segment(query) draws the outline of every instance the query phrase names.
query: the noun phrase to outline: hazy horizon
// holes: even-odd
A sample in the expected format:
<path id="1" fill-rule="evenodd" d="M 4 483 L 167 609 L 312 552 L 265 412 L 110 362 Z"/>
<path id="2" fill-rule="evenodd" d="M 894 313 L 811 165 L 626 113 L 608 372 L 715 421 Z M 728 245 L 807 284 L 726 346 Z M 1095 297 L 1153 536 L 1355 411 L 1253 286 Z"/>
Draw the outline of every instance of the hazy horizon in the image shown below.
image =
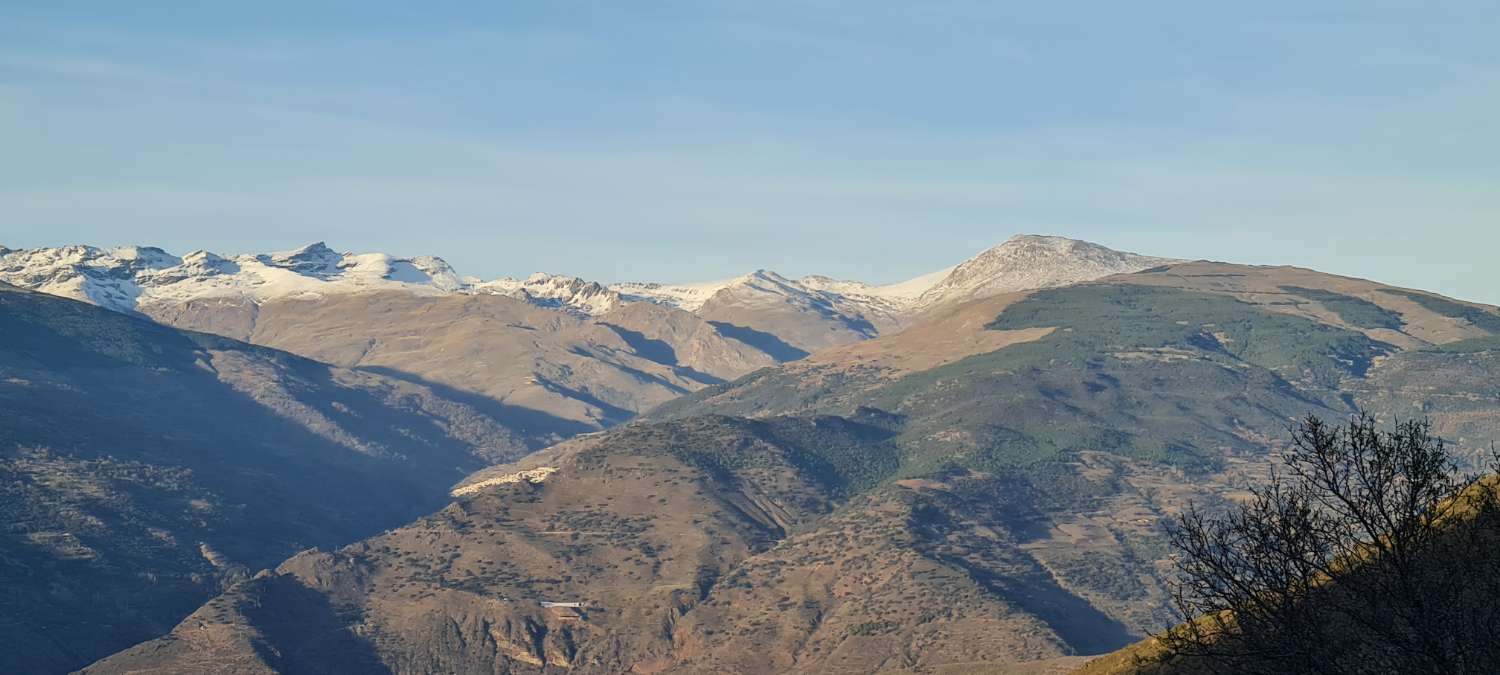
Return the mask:
<path id="1" fill-rule="evenodd" d="M 1500 304 L 1500 270 L 1489 259 L 1500 240 L 1500 52 L 1500 9 L 1480 2 L 1423 6 L 1277 3 L 1224 7 L 1165 1 L 1151 11 L 1104 7 L 770 1 L 636 5 L 566 2 L 461 11 L 453 7 L 410 9 L 391 3 L 266 3 L 249 8 L 166 3 L 145 7 L 20 2 L 0 7 L 0 131 L 10 161 L 0 162 L 0 243 L 14 247 L 138 244 L 229 253 L 280 250 L 323 239 L 336 249 L 442 256 L 463 274 L 487 278 L 548 271 L 601 280 L 699 281 L 731 277 L 759 268 L 887 283 L 949 266 L 1017 233 L 1057 234 L 1151 255 L 1301 266 Z"/>

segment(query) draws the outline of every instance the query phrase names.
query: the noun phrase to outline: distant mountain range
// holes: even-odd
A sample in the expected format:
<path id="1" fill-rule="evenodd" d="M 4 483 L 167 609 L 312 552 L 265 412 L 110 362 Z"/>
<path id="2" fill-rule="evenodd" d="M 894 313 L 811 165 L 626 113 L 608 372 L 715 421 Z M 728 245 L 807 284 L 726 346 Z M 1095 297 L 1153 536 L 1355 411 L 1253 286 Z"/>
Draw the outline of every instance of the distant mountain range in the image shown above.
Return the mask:
<path id="1" fill-rule="evenodd" d="M 10 424 L 0 429 L 1 500 L 10 525 L 0 550 L 3 613 L 37 619 L 0 626 L 0 666 L 17 672 L 160 673 L 375 672 L 640 673 L 1041 672 L 1125 645 L 1166 622 L 1164 523 L 1191 501 L 1210 506 L 1234 499 L 1264 474 L 1293 417 L 1368 411 L 1384 419 L 1426 416 L 1454 447 L 1479 453 L 1500 439 L 1500 309 L 1303 268 L 1160 260 L 1055 237 L 1018 237 L 957 266 L 893 288 L 764 272 L 701 287 L 461 280 L 436 261 L 318 251 L 223 258 L 114 251 L 111 264 L 85 264 L 90 248 L 4 253 L 3 278 L 61 292 L 116 288 L 117 312 L 33 291 L 0 286 L 0 392 Z M 191 261 L 209 261 L 219 272 L 176 282 Z"/>
<path id="2" fill-rule="evenodd" d="M 442 259 L 434 256 L 398 257 L 383 253 L 339 253 L 320 242 L 283 252 L 223 256 L 198 249 L 179 257 L 156 247 L 130 246 L 106 249 L 83 245 L 19 250 L 0 247 L 0 282 L 85 301 L 118 311 L 146 311 L 153 306 L 214 298 L 261 301 L 326 294 L 397 290 L 419 295 L 494 294 L 588 315 L 600 315 L 629 302 L 652 302 L 695 312 L 714 305 L 749 300 L 804 304 L 854 317 L 864 314 L 897 315 L 950 302 L 1010 291 L 1049 287 L 1134 271 L 1168 262 L 1162 259 L 1115 251 L 1092 243 L 1058 237 L 1019 235 L 958 265 L 899 283 L 881 286 L 814 275 L 794 280 L 765 269 L 723 281 L 689 284 L 627 283 L 604 285 L 572 276 L 538 273 L 523 279 L 462 277 Z"/>
<path id="3" fill-rule="evenodd" d="M 517 417 L 505 421 L 533 443 L 550 443 L 577 432 L 606 428 L 682 394 L 833 346 L 866 340 L 904 327 L 934 308 L 995 293 L 1053 286 L 1143 269 L 1165 261 L 1059 237 L 1018 236 L 950 269 L 886 287 L 814 276 L 795 280 L 764 270 L 721 282 L 691 285 L 617 284 L 609 287 L 574 277 L 538 274 L 523 280 L 462 278 L 441 258 L 339 253 L 320 243 L 285 252 L 225 257 L 199 250 L 179 257 L 149 246 L 106 249 L 83 246 L 22 250 L 0 249 L 0 281 L 151 318 L 163 323 L 281 349 L 340 366 L 388 369 L 481 394 L 517 408 Z"/>

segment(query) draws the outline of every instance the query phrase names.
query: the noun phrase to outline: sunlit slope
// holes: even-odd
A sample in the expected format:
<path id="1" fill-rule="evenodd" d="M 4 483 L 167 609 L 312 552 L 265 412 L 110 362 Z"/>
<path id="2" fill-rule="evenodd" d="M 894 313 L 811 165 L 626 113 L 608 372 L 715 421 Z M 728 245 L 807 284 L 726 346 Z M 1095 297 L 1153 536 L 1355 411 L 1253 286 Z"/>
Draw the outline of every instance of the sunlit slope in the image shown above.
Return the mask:
<path id="1" fill-rule="evenodd" d="M 1351 412 L 1388 361 L 1393 367 L 1437 342 L 1488 336 L 1500 317 L 1491 308 L 1295 268 L 1265 268 L 1206 263 L 1185 263 L 1093 283 L 982 300 L 932 317 L 932 321 L 895 335 L 814 355 L 806 361 L 766 370 L 674 401 L 652 413 L 658 419 L 712 412 L 752 415 L 811 412 L 844 414 L 866 405 L 904 418 L 901 442 L 912 464 L 951 462 L 976 465 L 1043 460 L 1069 449 L 1105 450 L 1143 458 L 1159 457 L 1188 462 L 1211 460 L 1224 450 L 1255 448 L 1302 412 Z M 1368 405 L 1395 410 L 1388 402 L 1370 400 Z"/>

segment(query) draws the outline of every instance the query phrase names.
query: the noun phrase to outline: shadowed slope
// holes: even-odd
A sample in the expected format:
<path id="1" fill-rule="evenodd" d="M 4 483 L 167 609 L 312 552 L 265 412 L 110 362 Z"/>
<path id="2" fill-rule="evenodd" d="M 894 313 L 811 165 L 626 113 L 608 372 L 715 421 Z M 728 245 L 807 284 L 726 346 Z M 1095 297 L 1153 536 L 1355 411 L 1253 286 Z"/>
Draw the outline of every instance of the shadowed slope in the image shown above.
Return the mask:
<path id="1" fill-rule="evenodd" d="M 221 586 L 306 546 L 351 541 L 435 508 L 452 480 L 492 462 L 513 459 L 527 450 L 520 440 L 479 410 L 418 385 L 327 365 L 217 337 L 183 332 L 85 304 L 36 293 L 0 287 L 0 478 L 0 511 L 9 525 L 0 534 L 0 605 L 11 620 L 0 625 L 0 671 L 59 673 L 163 630 Z"/>

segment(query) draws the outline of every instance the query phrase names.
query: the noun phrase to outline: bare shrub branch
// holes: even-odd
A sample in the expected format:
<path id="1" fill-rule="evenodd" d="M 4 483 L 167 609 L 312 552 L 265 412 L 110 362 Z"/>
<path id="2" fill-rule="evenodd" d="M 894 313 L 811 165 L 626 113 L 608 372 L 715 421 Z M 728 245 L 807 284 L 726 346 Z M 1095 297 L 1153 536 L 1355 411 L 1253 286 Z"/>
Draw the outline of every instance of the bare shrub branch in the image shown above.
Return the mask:
<path id="1" fill-rule="evenodd" d="M 1171 597 L 1182 622 L 1157 636 L 1163 651 L 1158 661 L 1218 673 L 1500 673 L 1500 539 L 1500 505 L 1494 480 L 1462 475 L 1441 439 L 1433 438 L 1428 421 L 1401 422 L 1385 432 L 1368 416 L 1361 416 L 1337 428 L 1311 416 L 1292 430 L 1292 445 L 1267 484 L 1253 489 L 1251 499 L 1220 514 L 1190 508 L 1171 531 L 1177 574 Z"/>

